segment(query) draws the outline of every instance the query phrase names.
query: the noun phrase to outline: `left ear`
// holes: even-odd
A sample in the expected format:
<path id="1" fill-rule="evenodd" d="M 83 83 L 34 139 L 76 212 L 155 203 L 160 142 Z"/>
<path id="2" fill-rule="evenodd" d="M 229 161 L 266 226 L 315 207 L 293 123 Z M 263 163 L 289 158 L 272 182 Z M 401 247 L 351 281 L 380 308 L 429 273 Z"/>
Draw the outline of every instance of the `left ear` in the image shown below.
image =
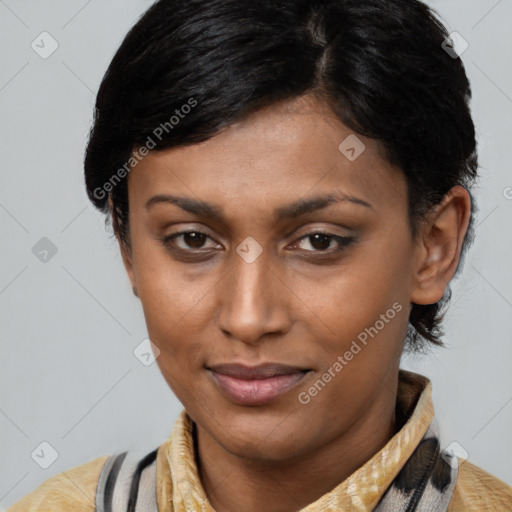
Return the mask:
<path id="1" fill-rule="evenodd" d="M 456 272 L 460 257 L 463 241 L 468 228 L 471 214 L 471 198 L 468 192 L 464 187 L 457 185 L 448 191 L 440 203 L 434 206 L 424 219 L 417 237 L 417 260 L 413 283 L 413 290 L 410 296 L 410 302 L 423 305 L 434 304 L 441 299 L 447 286 Z"/>

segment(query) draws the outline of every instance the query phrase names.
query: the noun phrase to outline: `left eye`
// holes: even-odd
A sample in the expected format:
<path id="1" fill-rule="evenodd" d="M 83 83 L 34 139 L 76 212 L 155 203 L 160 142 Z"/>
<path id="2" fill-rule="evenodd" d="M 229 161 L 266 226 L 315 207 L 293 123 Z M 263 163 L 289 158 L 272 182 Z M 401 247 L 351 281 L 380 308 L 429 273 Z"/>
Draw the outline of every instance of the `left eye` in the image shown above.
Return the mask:
<path id="1" fill-rule="evenodd" d="M 318 232 L 314 232 L 303 237 L 293 244 L 293 248 L 305 242 L 314 249 L 306 249 L 307 252 L 335 252 L 342 250 L 353 242 L 353 238 L 349 237 L 344 237 L 339 235 L 335 235 L 331 233 Z M 332 250 L 328 250 L 334 240 L 338 245 L 338 247 Z"/>

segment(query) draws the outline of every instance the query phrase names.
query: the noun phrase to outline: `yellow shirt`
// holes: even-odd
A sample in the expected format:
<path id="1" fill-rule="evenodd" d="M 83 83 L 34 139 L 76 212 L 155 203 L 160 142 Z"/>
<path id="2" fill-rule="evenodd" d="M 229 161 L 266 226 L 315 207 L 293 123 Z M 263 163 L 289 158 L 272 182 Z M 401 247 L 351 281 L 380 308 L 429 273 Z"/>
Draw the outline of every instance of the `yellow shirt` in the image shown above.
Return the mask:
<path id="1" fill-rule="evenodd" d="M 408 420 L 380 451 L 335 488 L 306 507 L 300 512 L 355 511 L 371 511 L 376 505 L 421 440 L 434 416 L 434 411 L 431 396 L 431 383 L 426 377 L 400 369 L 397 405 L 404 411 L 412 410 Z M 184 409 L 180 414 L 168 439 L 157 450 L 157 500 L 159 512 L 188 512 L 192 511 L 215 512 L 206 496 L 196 467 L 192 434 L 192 421 Z M 10 512 L 94 512 L 97 480 L 107 457 L 103 456 L 52 477 L 7 510 Z M 458 477 L 447 512 L 472 511 L 512 512 L 512 487 L 465 460 L 460 466 Z"/>

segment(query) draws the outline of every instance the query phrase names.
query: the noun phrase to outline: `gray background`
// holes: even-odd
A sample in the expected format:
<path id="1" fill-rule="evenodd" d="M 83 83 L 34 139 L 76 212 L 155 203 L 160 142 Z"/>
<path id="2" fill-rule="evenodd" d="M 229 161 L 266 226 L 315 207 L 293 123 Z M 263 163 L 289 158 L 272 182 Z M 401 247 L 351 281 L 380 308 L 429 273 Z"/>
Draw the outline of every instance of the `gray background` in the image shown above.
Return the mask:
<path id="1" fill-rule="evenodd" d="M 114 239 L 105 231 L 103 218 L 88 202 L 83 184 L 82 169 L 84 146 L 91 122 L 95 94 L 107 65 L 128 29 L 151 3 L 147 0 L 69 1 L 0 0 L 0 106 L 1 110 L 0 265 L 0 380 L 0 508 L 6 508 L 52 475 L 100 456 L 131 448 L 143 453 L 156 447 L 168 437 L 181 406 L 167 386 L 155 364 L 145 367 L 132 352 L 147 335 L 141 305 L 133 296 Z M 511 148 L 512 124 L 512 1 L 449 0 L 428 2 L 440 12 L 450 31 L 460 32 L 470 45 L 462 57 L 474 90 L 473 111 L 478 137 L 482 176 L 476 193 L 480 209 L 476 241 L 467 258 L 463 274 L 453 284 L 454 297 L 446 321 L 448 349 L 437 350 L 422 358 L 407 358 L 402 366 L 426 374 L 433 382 L 434 403 L 441 426 L 443 447 L 456 440 L 469 454 L 470 460 L 512 485 L 512 368 L 512 268 L 512 198 Z M 48 59 L 42 59 L 30 46 L 43 30 L 49 32 L 60 46 Z M 59 457 L 46 469 L 42 469 L 30 455 L 44 440 L 54 447 Z M 39 261 L 32 249 L 45 236 L 58 248 L 56 254 L 48 253 L 46 262 Z M 40 459 L 48 462 L 51 452 L 39 449 Z"/>

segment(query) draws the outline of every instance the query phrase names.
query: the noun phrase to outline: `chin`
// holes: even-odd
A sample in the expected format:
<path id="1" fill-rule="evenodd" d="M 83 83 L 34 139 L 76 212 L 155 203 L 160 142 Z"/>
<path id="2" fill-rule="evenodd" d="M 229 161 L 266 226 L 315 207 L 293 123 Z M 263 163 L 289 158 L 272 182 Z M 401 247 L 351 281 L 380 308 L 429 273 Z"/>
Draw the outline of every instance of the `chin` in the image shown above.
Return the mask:
<path id="1" fill-rule="evenodd" d="M 268 440 L 263 437 L 259 440 L 253 437 L 247 439 L 246 443 L 242 438 L 237 441 L 231 440 L 228 446 L 224 446 L 225 449 L 235 456 L 256 461 L 267 462 L 273 462 L 277 463 L 292 459 L 298 455 L 297 451 L 298 443 L 292 443 L 288 440 Z"/>
<path id="2" fill-rule="evenodd" d="M 306 434 L 302 422 L 297 423 L 289 421 L 283 421 L 284 415 L 277 420 L 257 421 L 249 416 L 232 420 L 226 415 L 224 421 L 217 425 L 215 433 L 216 441 L 232 454 L 239 457 L 264 461 L 283 461 L 298 455 L 298 450 L 304 450 L 306 442 L 303 438 Z M 297 437 L 296 433 L 300 433 L 301 438 Z M 222 428 L 225 422 L 226 428 Z M 219 425 L 222 430 L 218 429 Z"/>

